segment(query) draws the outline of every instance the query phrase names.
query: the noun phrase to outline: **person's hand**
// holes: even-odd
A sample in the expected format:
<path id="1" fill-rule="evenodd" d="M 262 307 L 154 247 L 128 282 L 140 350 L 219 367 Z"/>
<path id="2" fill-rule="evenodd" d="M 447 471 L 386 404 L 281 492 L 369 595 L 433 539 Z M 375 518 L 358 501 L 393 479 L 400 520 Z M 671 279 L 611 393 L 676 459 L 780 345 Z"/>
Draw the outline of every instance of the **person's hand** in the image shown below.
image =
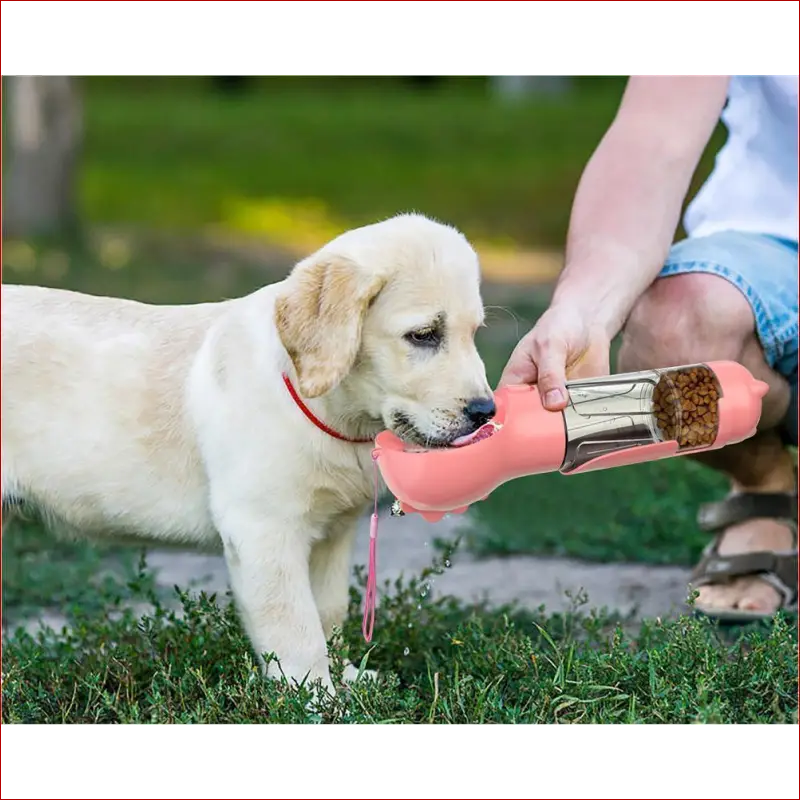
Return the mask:
<path id="1" fill-rule="evenodd" d="M 512 354 L 501 376 L 499 386 L 511 384 L 537 384 L 545 408 L 553 411 L 562 410 L 567 404 L 566 379 L 601 376 L 610 372 L 609 352 L 610 341 L 604 326 L 588 322 L 580 312 L 564 306 L 559 307 L 551 306 L 540 318 L 530 332 L 521 339 Z"/>

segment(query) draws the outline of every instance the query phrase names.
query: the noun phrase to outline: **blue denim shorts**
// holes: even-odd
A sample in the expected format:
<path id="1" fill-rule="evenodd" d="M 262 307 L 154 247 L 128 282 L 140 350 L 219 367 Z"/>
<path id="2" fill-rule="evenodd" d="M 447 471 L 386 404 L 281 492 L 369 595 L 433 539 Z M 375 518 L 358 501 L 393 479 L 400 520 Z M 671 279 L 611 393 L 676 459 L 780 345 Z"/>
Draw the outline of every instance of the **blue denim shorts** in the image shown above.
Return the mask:
<path id="1" fill-rule="evenodd" d="M 756 333 L 763 348 L 766 360 L 771 367 L 788 379 L 792 390 L 792 400 L 782 427 L 784 438 L 793 445 L 797 443 L 798 306 L 798 243 L 766 235 L 734 231 L 724 231 L 707 236 L 682 240 L 673 246 L 658 278 L 690 273 L 704 273 L 718 275 L 735 285 L 746 296 L 754 315 Z"/>

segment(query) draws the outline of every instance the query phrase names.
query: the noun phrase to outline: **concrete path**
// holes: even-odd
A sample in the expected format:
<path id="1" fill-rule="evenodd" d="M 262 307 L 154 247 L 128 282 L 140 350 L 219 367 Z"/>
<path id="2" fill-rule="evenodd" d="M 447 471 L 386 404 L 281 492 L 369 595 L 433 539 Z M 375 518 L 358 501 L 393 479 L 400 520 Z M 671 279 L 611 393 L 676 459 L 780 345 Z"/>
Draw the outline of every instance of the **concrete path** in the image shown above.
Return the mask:
<path id="1" fill-rule="evenodd" d="M 485 599 L 497 605 L 513 601 L 532 609 L 543 605 L 551 612 L 566 610 L 571 605 L 567 593 L 575 596 L 582 592 L 589 596 L 586 607 L 606 608 L 634 618 L 668 616 L 677 613 L 685 601 L 689 570 L 675 567 L 659 567 L 637 564 L 596 564 L 569 559 L 522 556 L 476 559 L 462 547 L 453 554 L 451 566 L 432 578 L 430 590 L 435 595 L 452 595 L 468 601 Z M 430 566 L 435 556 L 434 539 L 453 540 L 462 526 L 469 524 L 469 518 L 451 517 L 431 525 L 416 515 L 393 518 L 384 512 L 379 525 L 378 577 L 379 585 L 402 574 L 411 577 Z M 228 590 L 228 579 L 222 557 L 170 551 L 150 551 L 147 564 L 156 574 L 157 583 L 166 590 L 176 586 L 222 594 Z M 361 523 L 353 558 L 353 564 L 365 563 L 368 551 L 368 520 L 365 516 Z M 60 630 L 66 621 L 54 612 L 44 612 L 39 618 L 26 620 L 25 627 L 34 629 L 43 623 Z"/>

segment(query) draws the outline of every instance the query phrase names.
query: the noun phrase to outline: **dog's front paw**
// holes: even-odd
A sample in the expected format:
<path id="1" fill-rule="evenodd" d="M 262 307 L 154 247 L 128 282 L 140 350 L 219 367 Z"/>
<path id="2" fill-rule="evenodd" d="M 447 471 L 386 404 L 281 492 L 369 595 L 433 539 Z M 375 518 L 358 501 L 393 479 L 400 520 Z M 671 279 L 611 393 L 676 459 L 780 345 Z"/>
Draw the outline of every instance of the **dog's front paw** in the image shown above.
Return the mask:
<path id="1" fill-rule="evenodd" d="M 344 664 L 343 681 L 347 684 L 356 683 L 354 682 L 368 680 L 377 681 L 378 677 L 378 673 L 374 670 L 365 669 L 360 672 L 358 667 L 349 662 Z"/>

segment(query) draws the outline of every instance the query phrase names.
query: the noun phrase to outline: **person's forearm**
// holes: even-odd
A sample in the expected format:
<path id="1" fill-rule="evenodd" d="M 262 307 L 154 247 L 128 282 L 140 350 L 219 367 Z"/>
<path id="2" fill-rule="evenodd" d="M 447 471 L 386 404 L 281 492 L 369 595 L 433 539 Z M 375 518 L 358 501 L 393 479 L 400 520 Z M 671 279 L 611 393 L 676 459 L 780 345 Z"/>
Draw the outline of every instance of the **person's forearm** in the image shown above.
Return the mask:
<path id="1" fill-rule="evenodd" d="M 692 175 L 724 102 L 725 79 L 694 78 L 695 84 L 674 83 L 655 85 L 655 91 L 665 91 L 664 106 L 684 92 L 690 116 L 681 129 L 681 119 L 647 107 L 649 99 L 642 99 L 641 94 L 653 86 L 633 86 L 639 107 L 620 115 L 609 130 L 584 171 L 573 206 L 567 243 L 566 263 L 554 293 L 553 304 L 568 303 L 604 328 L 610 339 L 620 330 L 635 302 L 658 275 L 673 239 Z"/>
<path id="2" fill-rule="evenodd" d="M 586 168 L 577 192 L 572 212 L 566 252 L 566 262 L 554 295 L 554 303 L 567 302 L 582 308 L 613 337 L 621 328 L 634 303 L 655 278 L 662 266 L 679 221 L 680 212 L 692 172 L 692 166 L 677 163 L 657 152 L 651 143 L 629 141 L 612 129 Z"/>

